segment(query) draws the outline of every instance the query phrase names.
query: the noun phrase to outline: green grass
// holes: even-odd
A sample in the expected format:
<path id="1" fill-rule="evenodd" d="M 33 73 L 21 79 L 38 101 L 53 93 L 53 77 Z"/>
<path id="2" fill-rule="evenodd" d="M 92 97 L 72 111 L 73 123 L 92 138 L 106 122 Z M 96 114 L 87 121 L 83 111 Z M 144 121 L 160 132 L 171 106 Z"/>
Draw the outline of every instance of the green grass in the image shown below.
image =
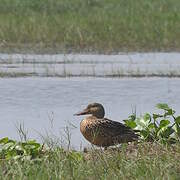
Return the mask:
<path id="1" fill-rule="evenodd" d="M 133 51 L 180 51 L 180 10 L 180 0 L 140 0 L 136 1 L 132 0 L 76 0 L 6 0 L 0 0 L 0 51 L 18 51 L 20 50 L 33 51 L 37 52 L 42 50 L 44 52 L 68 51 L 83 52 L 102 52 Z"/>
<path id="2" fill-rule="evenodd" d="M 82 152 L 70 151 L 64 151 L 63 149 L 57 148 L 46 152 L 41 159 L 27 160 L 0 160 L 0 179 L 44 179 L 42 180 L 49 179 L 83 179 L 81 180 L 87 179 L 91 180 L 102 179 L 144 179 L 180 179 L 180 143 L 170 147 L 163 146 L 159 144 L 153 143 L 141 143 L 137 145 L 124 145 L 120 150 L 114 149 L 107 150 L 105 151 L 92 149 L 86 153 Z"/>

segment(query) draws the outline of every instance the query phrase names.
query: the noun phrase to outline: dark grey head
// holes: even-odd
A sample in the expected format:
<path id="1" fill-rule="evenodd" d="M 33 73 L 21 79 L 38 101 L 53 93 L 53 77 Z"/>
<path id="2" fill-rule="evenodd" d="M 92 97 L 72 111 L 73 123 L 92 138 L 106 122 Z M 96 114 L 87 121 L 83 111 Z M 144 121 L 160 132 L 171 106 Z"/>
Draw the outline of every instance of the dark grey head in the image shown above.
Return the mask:
<path id="1" fill-rule="evenodd" d="M 83 111 L 76 114 L 74 114 L 78 116 L 83 115 L 90 114 L 98 118 L 104 118 L 105 112 L 104 107 L 99 103 L 91 103 L 93 104 L 89 104 Z"/>

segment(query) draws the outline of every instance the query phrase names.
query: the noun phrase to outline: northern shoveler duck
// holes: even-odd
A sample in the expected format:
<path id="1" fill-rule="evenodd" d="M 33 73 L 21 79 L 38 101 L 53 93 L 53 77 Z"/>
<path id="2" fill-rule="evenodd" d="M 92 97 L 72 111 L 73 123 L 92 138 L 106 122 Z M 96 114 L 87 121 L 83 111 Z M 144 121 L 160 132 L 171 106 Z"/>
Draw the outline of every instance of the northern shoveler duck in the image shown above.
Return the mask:
<path id="1" fill-rule="evenodd" d="M 107 148 L 109 146 L 128 142 L 137 141 L 138 139 L 138 135 L 130 128 L 119 122 L 113 121 L 104 117 L 105 113 L 104 107 L 101 104 L 97 103 L 93 103 L 88 105 L 86 109 L 82 110 L 84 111 L 74 114 L 78 116 L 83 115 L 90 115 L 83 119 L 80 124 L 80 130 L 84 137 L 91 143 L 98 146 Z"/>

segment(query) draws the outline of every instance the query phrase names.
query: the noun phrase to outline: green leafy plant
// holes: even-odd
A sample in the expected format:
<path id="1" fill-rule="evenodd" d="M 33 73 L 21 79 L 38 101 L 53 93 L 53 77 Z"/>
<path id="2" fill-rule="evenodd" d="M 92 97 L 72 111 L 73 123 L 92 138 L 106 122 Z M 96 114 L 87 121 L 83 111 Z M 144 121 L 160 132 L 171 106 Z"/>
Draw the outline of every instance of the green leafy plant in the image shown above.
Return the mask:
<path id="1" fill-rule="evenodd" d="M 0 139 L 0 159 L 12 159 L 10 158 L 17 159 L 32 159 L 40 157 L 43 152 L 43 145 L 42 145 L 38 143 L 34 140 L 30 140 L 25 142 L 18 142 L 14 140 L 12 140 L 7 137 Z"/>
<path id="2" fill-rule="evenodd" d="M 176 142 L 180 140 L 180 116 L 175 116 L 175 110 L 171 108 L 166 104 L 162 103 L 160 103 L 155 106 L 162 112 L 158 113 L 153 113 L 152 115 L 148 113 L 147 113 L 140 117 L 136 117 L 136 113 L 129 116 L 127 120 L 124 120 L 125 124 L 130 127 L 136 131 L 138 131 L 140 135 L 142 140 L 147 141 L 159 141 L 163 143 L 172 143 Z"/>

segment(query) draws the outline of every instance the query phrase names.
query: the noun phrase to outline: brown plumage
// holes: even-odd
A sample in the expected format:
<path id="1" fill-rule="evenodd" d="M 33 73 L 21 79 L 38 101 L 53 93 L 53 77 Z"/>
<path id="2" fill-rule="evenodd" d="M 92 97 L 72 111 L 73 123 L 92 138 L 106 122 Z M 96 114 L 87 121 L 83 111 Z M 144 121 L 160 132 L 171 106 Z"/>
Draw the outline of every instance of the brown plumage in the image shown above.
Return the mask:
<path id="1" fill-rule="evenodd" d="M 105 147 L 128 142 L 137 141 L 138 139 L 138 135 L 130 128 L 119 122 L 113 121 L 106 118 L 104 118 L 105 113 L 104 109 L 102 105 L 98 103 L 92 103 L 94 104 L 89 104 L 86 109 L 85 109 L 81 112 L 74 115 L 78 115 L 76 116 L 89 114 L 91 115 L 87 117 L 81 121 L 80 126 L 80 130 L 84 137 L 90 142 L 95 145 Z"/>

